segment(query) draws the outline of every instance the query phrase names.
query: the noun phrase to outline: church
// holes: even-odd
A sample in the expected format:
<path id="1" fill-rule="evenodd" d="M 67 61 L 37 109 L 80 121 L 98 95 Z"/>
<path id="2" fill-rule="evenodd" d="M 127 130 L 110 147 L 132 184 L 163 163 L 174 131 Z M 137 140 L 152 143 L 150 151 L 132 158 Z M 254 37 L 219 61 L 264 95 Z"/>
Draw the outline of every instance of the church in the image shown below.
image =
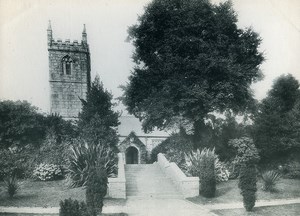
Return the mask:
<path id="1" fill-rule="evenodd" d="M 82 38 L 80 42 L 76 40 L 72 41 L 68 39 L 63 41 L 59 39 L 54 40 L 50 20 L 47 31 L 49 67 L 50 101 L 50 112 L 60 114 L 64 119 L 69 120 L 76 119 L 81 109 L 81 103 L 80 98 L 85 99 L 86 95 L 91 83 L 90 53 L 87 38 L 87 34 L 85 26 L 83 27 Z M 141 122 L 136 118 L 132 116 L 122 116 L 119 118 L 120 124 L 118 128 L 119 139 L 118 148 L 125 159 L 126 164 L 145 164 L 149 160 L 152 149 L 164 140 L 169 137 L 170 134 L 164 131 L 154 131 L 148 134 L 144 133 L 141 128 Z"/>

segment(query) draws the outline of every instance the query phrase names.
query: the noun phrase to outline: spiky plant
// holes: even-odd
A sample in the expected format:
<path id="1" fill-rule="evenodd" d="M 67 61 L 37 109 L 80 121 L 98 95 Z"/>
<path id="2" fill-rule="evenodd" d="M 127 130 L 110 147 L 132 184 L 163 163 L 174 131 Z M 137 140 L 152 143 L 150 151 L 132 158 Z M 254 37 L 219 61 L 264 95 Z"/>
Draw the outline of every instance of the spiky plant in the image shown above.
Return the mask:
<path id="1" fill-rule="evenodd" d="M 101 164 L 105 167 L 107 176 L 110 177 L 115 177 L 117 173 L 117 157 L 115 153 L 107 147 L 101 145 L 97 145 L 84 143 L 77 146 L 71 146 L 71 153 L 69 159 L 70 164 L 68 168 L 70 181 L 70 187 L 76 187 L 85 186 L 89 175 L 89 171 L 91 168 Z"/>
<path id="2" fill-rule="evenodd" d="M 275 187 L 277 182 L 281 177 L 280 173 L 277 172 L 273 170 L 269 171 L 267 171 L 262 174 L 262 179 L 264 184 L 263 186 L 263 190 L 271 192 L 273 192 L 275 191 Z"/>
<path id="3" fill-rule="evenodd" d="M 4 179 L 4 183 L 7 189 L 7 192 L 10 198 L 12 198 L 17 192 L 19 188 L 19 185 L 17 181 L 17 176 L 14 174 L 13 174 L 5 178 Z"/>
<path id="4" fill-rule="evenodd" d="M 201 184 L 199 193 L 201 194 L 205 197 L 213 197 L 215 196 L 216 188 L 215 165 L 215 154 L 214 149 L 212 150 L 205 148 L 201 151 L 199 149 L 195 152 L 191 152 L 190 154 L 186 154 L 186 160 L 188 168 L 190 172 L 193 176 L 199 176 L 200 186 Z"/>

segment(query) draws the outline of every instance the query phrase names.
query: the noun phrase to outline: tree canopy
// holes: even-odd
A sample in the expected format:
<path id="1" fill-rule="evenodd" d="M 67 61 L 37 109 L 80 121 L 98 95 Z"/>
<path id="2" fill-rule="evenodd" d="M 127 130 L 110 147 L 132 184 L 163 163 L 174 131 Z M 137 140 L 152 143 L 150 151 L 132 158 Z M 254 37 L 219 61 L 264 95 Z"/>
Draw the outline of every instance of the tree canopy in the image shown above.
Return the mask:
<path id="1" fill-rule="evenodd" d="M 78 127 L 83 138 L 92 143 L 96 144 L 100 144 L 108 146 L 115 146 L 118 140 L 116 128 L 119 124 L 118 118 L 119 114 L 113 110 L 112 95 L 108 91 L 104 89 L 102 82 L 100 82 L 100 78 L 97 76 L 92 84 L 90 89 L 87 93 L 86 100 L 82 100 L 82 110 L 79 115 Z"/>
<path id="2" fill-rule="evenodd" d="M 259 110 L 255 117 L 253 128 L 253 135 L 255 143 L 260 152 L 261 156 L 263 160 L 272 160 L 279 156 L 283 156 L 290 153 L 291 151 L 300 150 L 300 137 L 299 133 L 300 111 L 299 107 L 300 103 L 300 94 L 299 83 L 292 75 L 282 75 L 274 83 L 266 98 L 261 103 L 259 106 Z"/>
<path id="3" fill-rule="evenodd" d="M 145 9 L 144 14 L 140 16 L 137 24 L 129 28 L 129 38 L 135 47 L 133 58 L 135 66 L 128 83 L 124 88 L 123 101 L 129 112 L 142 120 L 144 131 L 151 131 L 156 127 L 163 129 L 169 126 L 174 122 L 174 118 L 181 117 L 190 121 L 194 124 L 194 133 L 200 130 L 206 115 L 212 111 L 222 112 L 229 108 L 236 113 L 247 110 L 253 102 L 253 97 L 250 87 L 251 83 L 260 79 L 262 75 L 259 68 L 264 59 L 262 53 L 258 51 L 261 40 L 257 33 L 250 29 L 240 29 L 237 25 L 237 16 L 232 7 L 230 1 L 215 5 L 206 0 L 153 0 Z"/>
<path id="4" fill-rule="evenodd" d="M 44 118 L 42 114 L 38 113 L 38 108 L 33 106 L 26 101 L 15 101 L 6 100 L 0 102 L 0 144 L 1 144 L 0 148 L 19 147 L 23 147 L 27 145 L 35 146 L 36 147 L 40 145 L 45 136 L 45 126 L 43 122 Z"/>

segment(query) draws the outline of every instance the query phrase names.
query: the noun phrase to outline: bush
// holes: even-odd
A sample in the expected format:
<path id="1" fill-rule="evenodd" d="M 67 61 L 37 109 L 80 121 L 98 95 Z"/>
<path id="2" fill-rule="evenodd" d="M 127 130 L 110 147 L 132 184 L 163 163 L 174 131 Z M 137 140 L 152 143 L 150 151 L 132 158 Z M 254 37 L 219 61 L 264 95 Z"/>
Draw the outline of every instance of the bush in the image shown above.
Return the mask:
<path id="1" fill-rule="evenodd" d="M 198 176 L 201 184 L 199 193 L 200 192 L 204 197 L 214 197 L 215 195 L 216 187 L 215 166 L 215 154 L 214 150 L 215 149 L 211 150 L 204 148 L 201 152 L 199 149 L 195 152 L 191 152 L 190 154 L 186 154 L 186 159 L 188 168 L 190 173 L 194 176 Z"/>
<path id="2" fill-rule="evenodd" d="M 158 153 L 163 153 L 170 162 L 175 162 L 185 173 L 186 171 L 185 152 L 189 152 L 192 151 L 192 143 L 188 138 L 187 136 L 182 133 L 178 133 L 176 134 L 172 134 L 172 135 L 157 146 L 151 151 L 151 161 L 152 163 L 156 161 L 157 161 L 157 157 Z"/>
<path id="3" fill-rule="evenodd" d="M 107 192 L 108 177 L 107 176 L 105 167 L 101 164 L 97 164 L 95 167 L 91 167 L 89 170 L 89 175 L 87 180 L 86 189 L 86 200 L 88 208 L 91 209 L 91 216 L 96 216 L 98 211 L 101 213 L 102 211 L 103 204 L 103 200 Z"/>
<path id="4" fill-rule="evenodd" d="M 218 156 L 215 152 L 215 150 L 213 150 L 212 149 L 211 154 L 213 154 L 214 160 L 215 173 L 216 181 L 217 183 L 221 182 L 228 181 L 230 174 L 225 163 L 220 161 Z M 198 174 L 197 173 L 201 172 L 197 169 L 200 167 L 194 167 L 199 165 L 196 163 L 192 163 L 191 160 L 192 159 L 196 160 L 195 159 L 200 157 L 201 152 L 198 152 L 199 150 L 198 151 L 190 154 L 185 154 L 186 155 L 185 160 L 186 164 L 185 164 L 186 174 L 189 176 L 198 176 Z M 191 154 L 199 154 L 199 156 L 193 157 Z M 204 148 L 203 151 L 205 151 L 208 149 Z"/>
<path id="5" fill-rule="evenodd" d="M 16 194 L 18 189 L 19 189 L 19 185 L 18 184 L 16 175 L 12 174 L 14 175 L 9 176 L 4 178 L 4 183 L 7 189 L 7 192 L 10 198 L 11 198 Z"/>
<path id="6" fill-rule="evenodd" d="M 272 171 L 267 171 L 262 174 L 262 179 L 264 184 L 263 186 L 263 190 L 273 192 L 275 191 L 275 187 L 276 183 L 280 178 L 281 176 L 278 172 L 271 170 Z"/>
<path id="7" fill-rule="evenodd" d="M 215 164 L 215 173 L 216 181 L 217 183 L 222 182 L 228 181 L 230 174 L 230 173 L 227 168 L 225 163 L 221 162 L 219 159 L 217 154 L 215 154 L 215 162 L 214 160 Z"/>
<path id="8" fill-rule="evenodd" d="M 94 144 L 88 145 L 87 143 L 81 144 L 77 146 L 71 146 L 71 153 L 69 157 L 69 165 L 68 169 L 70 180 L 71 180 L 70 185 L 72 187 L 78 187 L 85 186 L 88 178 L 90 168 L 94 167 L 98 164 L 103 164 L 105 168 L 108 177 L 115 177 L 117 173 L 117 160 L 118 160 L 117 156 L 113 151 L 106 147 L 99 145 L 92 145 Z"/>
<path id="9" fill-rule="evenodd" d="M 256 168 L 254 164 L 242 164 L 240 168 L 239 184 L 238 185 L 241 190 L 241 193 L 243 197 L 243 200 L 244 206 L 247 211 L 251 211 L 255 204 L 256 198 L 256 193 L 257 189 L 256 184 L 257 180 L 256 175 Z"/>
<path id="10" fill-rule="evenodd" d="M 72 200 L 71 198 L 69 199 L 65 199 L 64 201 L 60 201 L 60 205 L 59 216 L 90 216 L 88 212 L 88 209 L 85 203 L 83 202 L 80 203 L 76 200 Z"/>
<path id="11" fill-rule="evenodd" d="M 40 163 L 35 169 L 33 173 L 33 177 L 37 179 L 42 181 L 46 181 L 62 179 L 63 177 L 62 171 L 59 165 Z"/>
<path id="12" fill-rule="evenodd" d="M 239 188 L 241 189 L 241 193 L 243 197 L 243 202 L 244 206 L 247 211 L 251 211 L 255 204 L 257 187 L 256 185 L 257 181 L 256 172 L 256 165 L 259 160 L 258 152 L 254 144 L 252 139 L 247 137 L 243 137 L 239 139 L 234 139 L 229 141 L 229 144 L 237 149 L 237 154 L 235 162 L 239 164 L 240 168 L 239 173 Z"/>
<path id="13" fill-rule="evenodd" d="M 34 169 L 33 156 L 35 154 L 35 150 L 31 148 L 22 148 L 14 147 L 16 148 L 2 149 L 0 151 L 0 180 L 2 180 L 7 176 L 16 175 L 17 178 L 31 177 L 33 169 Z"/>
<path id="14" fill-rule="evenodd" d="M 282 173 L 284 176 L 284 177 L 292 179 L 300 179 L 300 162 L 296 161 L 292 161 L 280 167 L 280 169 Z"/>

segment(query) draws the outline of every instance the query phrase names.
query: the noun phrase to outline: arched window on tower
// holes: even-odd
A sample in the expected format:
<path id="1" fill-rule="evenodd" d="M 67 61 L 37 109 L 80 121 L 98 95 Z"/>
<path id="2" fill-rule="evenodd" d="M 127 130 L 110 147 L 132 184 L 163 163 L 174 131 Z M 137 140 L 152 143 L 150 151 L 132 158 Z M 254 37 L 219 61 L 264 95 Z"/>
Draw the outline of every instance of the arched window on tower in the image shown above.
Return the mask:
<path id="1" fill-rule="evenodd" d="M 70 56 L 67 55 L 63 57 L 62 60 L 62 64 L 63 74 L 70 75 L 71 75 L 72 71 L 73 61 L 70 57 Z"/>

